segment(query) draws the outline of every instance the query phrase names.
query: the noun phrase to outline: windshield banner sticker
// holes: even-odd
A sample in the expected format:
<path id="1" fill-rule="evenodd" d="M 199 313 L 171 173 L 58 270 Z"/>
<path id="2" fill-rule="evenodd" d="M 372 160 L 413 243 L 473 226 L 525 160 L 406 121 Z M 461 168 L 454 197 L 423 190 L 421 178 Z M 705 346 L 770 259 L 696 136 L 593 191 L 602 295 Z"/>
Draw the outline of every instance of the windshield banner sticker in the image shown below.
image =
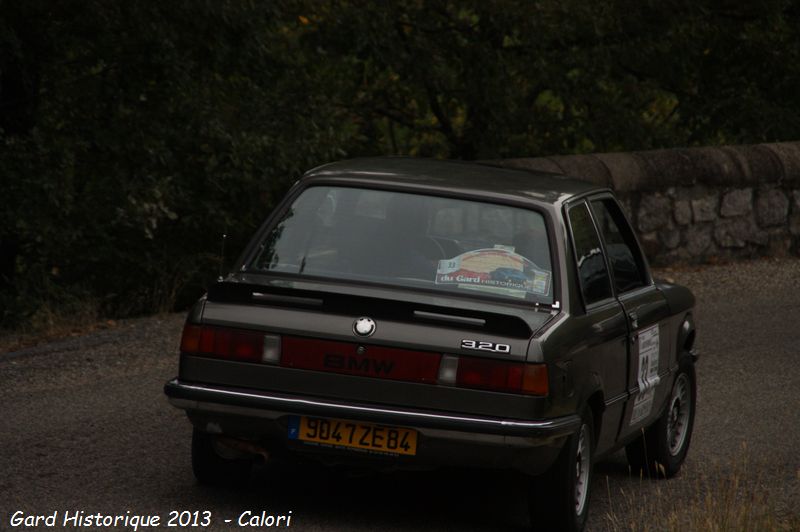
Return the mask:
<path id="1" fill-rule="evenodd" d="M 528 259 L 506 248 L 499 247 L 492 249 L 480 249 L 467 252 L 453 258 L 439 261 L 435 283 L 441 285 L 458 285 L 462 287 L 492 289 L 505 289 L 511 291 L 517 291 L 523 296 L 527 293 L 539 295 L 548 295 L 550 290 L 550 272 L 539 269 Z"/>
<path id="2" fill-rule="evenodd" d="M 632 425 L 646 418 L 651 412 L 656 387 L 660 380 L 658 375 L 659 353 L 659 333 L 658 324 L 639 332 L 638 336 L 639 346 L 639 363 L 638 380 L 639 392 L 634 402 L 630 423 Z"/>

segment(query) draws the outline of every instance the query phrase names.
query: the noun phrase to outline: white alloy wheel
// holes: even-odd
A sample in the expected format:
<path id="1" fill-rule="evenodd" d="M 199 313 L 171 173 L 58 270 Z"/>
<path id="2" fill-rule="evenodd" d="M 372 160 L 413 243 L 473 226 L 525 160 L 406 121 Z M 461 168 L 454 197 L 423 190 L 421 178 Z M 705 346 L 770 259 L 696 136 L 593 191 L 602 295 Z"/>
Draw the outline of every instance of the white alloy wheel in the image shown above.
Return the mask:
<path id="1" fill-rule="evenodd" d="M 582 515 L 588 498 L 590 476 L 591 458 L 591 437 L 587 434 L 588 428 L 586 424 L 582 424 L 580 432 L 576 456 L 576 468 L 575 472 L 576 476 L 575 491 L 575 505 L 576 515 Z"/>
<path id="2" fill-rule="evenodd" d="M 676 456 L 680 453 L 686 440 L 689 429 L 689 422 L 692 406 L 689 376 L 685 373 L 681 373 L 675 383 L 670 400 L 668 415 L 666 435 L 668 448 L 671 455 Z"/>

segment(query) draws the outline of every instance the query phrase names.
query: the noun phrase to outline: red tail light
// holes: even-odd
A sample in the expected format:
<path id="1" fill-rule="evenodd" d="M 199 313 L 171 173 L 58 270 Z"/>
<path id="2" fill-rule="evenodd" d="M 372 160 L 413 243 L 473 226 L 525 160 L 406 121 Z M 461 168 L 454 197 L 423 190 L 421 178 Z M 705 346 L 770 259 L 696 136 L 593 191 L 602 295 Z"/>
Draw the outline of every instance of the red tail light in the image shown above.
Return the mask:
<path id="1" fill-rule="evenodd" d="M 180 350 L 187 353 L 195 353 L 199 352 L 199 345 L 202 328 L 198 325 L 194 325 L 186 324 L 184 327 L 181 341 Z"/>
<path id="2" fill-rule="evenodd" d="M 264 350 L 264 334 L 256 331 L 210 326 L 191 325 L 187 324 L 184 328 L 181 344 L 181 352 L 209 356 L 232 360 L 248 362 L 262 362 Z"/>
<path id="3" fill-rule="evenodd" d="M 468 357 L 460 357 L 456 378 L 456 386 L 470 388 L 484 389 L 501 392 L 522 393 L 533 395 L 548 395 L 548 383 L 546 366 L 542 364 L 527 364 L 519 362 L 510 362 L 498 360 Z"/>

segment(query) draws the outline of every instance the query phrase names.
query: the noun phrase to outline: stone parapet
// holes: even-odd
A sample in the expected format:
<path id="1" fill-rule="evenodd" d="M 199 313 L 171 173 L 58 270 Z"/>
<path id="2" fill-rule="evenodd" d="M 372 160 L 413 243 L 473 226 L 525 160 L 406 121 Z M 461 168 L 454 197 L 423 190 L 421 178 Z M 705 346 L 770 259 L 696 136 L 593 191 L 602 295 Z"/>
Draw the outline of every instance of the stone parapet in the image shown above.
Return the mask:
<path id="1" fill-rule="evenodd" d="M 800 251 L 800 141 L 772 144 L 659 150 L 638 152 L 508 159 L 494 161 L 504 166 L 551 172 L 571 176 L 614 189 L 638 234 L 651 263 L 661 265 L 677 262 L 703 262 L 716 259 L 795 255 Z"/>

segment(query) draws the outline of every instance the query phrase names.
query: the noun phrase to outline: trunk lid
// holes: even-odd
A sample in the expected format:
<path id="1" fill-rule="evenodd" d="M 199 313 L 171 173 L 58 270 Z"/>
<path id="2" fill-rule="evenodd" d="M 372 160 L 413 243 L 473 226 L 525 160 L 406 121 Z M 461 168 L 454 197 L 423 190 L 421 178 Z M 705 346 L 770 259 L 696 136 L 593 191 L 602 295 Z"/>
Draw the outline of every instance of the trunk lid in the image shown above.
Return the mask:
<path id="1" fill-rule="evenodd" d="M 308 350 L 309 344 L 301 348 L 302 338 L 310 338 L 331 342 L 326 347 L 335 347 L 343 355 L 364 346 L 384 346 L 380 360 L 394 360 L 405 355 L 397 350 L 406 350 L 406 355 L 421 357 L 413 354 L 421 352 L 458 354 L 517 361 L 525 361 L 530 338 L 550 317 L 550 313 L 520 306 L 456 297 L 450 297 L 377 287 L 321 282 L 274 280 L 256 283 L 248 277 L 239 280 L 219 282 L 210 287 L 202 318 L 203 323 L 259 330 L 298 338 L 293 350 Z M 368 337 L 359 336 L 354 330 L 355 321 L 362 317 L 368 317 L 375 321 L 375 331 Z M 507 345 L 506 352 L 463 348 L 464 340 L 480 345 Z M 308 359 L 297 366 L 310 368 Z"/>

